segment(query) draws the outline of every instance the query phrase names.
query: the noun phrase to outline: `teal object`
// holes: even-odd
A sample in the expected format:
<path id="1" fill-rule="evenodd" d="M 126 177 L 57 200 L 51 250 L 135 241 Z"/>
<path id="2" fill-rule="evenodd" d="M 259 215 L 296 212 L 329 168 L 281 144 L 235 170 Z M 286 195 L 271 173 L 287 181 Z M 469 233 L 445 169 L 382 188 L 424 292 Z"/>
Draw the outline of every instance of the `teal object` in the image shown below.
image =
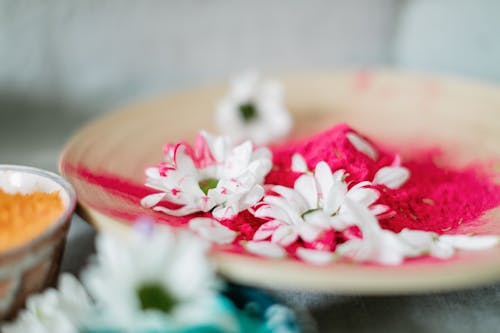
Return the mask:
<path id="1" fill-rule="evenodd" d="M 220 314 L 228 316 L 235 320 L 237 324 L 237 328 L 231 329 L 213 323 L 178 329 L 167 328 L 159 330 L 145 330 L 136 333 L 244 333 L 248 332 L 257 333 L 300 333 L 294 312 L 290 309 L 281 304 L 264 292 L 254 288 L 239 286 L 232 284 L 228 284 L 225 289 L 218 297 L 218 302 Z M 119 330 L 113 329 L 87 329 L 82 331 L 82 333 L 124 333 Z"/>

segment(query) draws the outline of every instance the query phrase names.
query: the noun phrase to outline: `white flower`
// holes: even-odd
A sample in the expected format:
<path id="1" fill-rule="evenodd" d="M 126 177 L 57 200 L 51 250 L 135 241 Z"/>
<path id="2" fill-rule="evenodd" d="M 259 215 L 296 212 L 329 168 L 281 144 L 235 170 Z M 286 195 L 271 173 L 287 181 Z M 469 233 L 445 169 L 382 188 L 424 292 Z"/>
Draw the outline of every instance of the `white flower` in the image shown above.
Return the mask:
<path id="1" fill-rule="evenodd" d="M 272 167 L 271 154 L 270 150 L 266 148 L 255 149 L 249 140 L 234 147 L 227 137 L 213 137 L 203 131 L 198 137 L 194 149 L 183 144 L 165 146 L 165 161 L 158 166 L 146 170 L 147 179 L 146 186 L 161 191 L 143 198 L 142 205 L 176 216 L 181 216 L 199 212 L 211 212 L 216 219 L 230 219 L 240 212 L 254 205 L 262 198 L 264 191 L 262 185 L 265 177 Z M 163 200 L 180 206 L 179 208 L 169 208 L 160 204 Z"/>
<path id="2" fill-rule="evenodd" d="M 352 215 L 356 220 L 356 224 L 361 230 L 362 234 L 362 238 L 349 240 L 337 247 L 336 251 L 339 255 L 348 257 L 355 261 L 362 262 L 374 262 L 387 265 L 396 265 L 402 263 L 405 258 L 416 257 L 429 254 L 434 257 L 445 259 L 451 257 L 457 249 L 468 250 L 482 250 L 495 246 L 500 241 L 497 236 L 442 235 L 440 236 L 436 233 L 418 230 L 403 229 L 400 233 L 395 233 L 389 230 L 382 229 L 372 212 L 352 200 L 346 200 L 345 205 L 347 210 L 350 210 Z"/>
<path id="3" fill-rule="evenodd" d="M 270 220 L 260 226 L 254 236 L 254 240 L 262 240 L 270 238 L 272 242 L 285 246 L 289 245 L 300 237 L 305 241 L 310 242 L 316 240 L 324 230 L 331 229 L 342 230 L 349 226 L 352 222 L 349 211 L 344 209 L 344 200 L 349 199 L 354 201 L 365 207 L 370 207 L 379 212 L 383 211 L 385 207 L 372 204 L 378 199 L 379 194 L 376 190 L 364 187 L 371 184 L 367 182 L 361 182 L 349 188 L 345 180 L 344 170 L 339 170 L 333 173 L 327 163 L 321 162 L 316 165 L 314 174 L 304 174 L 297 179 L 292 189 L 281 186 L 274 186 L 271 190 L 279 195 L 266 195 L 263 200 L 263 204 L 254 211 L 254 216 Z"/>
<path id="4" fill-rule="evenodd" d="M 213 219 L 200 217 L 201 218 L 194 218 L 189 221 L 189 225 L 190 229 L 197 233 L 201 237 L 206 240 L 220 244 L 229 244 L 233 242 L 237 235 L 237 233 L 223 225 L 219 222 Z"/>
<path id="5" fill-rule="evenodd" d="M 213 270 L 206 256 L 207 245 L 191 234 L 181 233 L 175 234 L 170 231 L 157 229 L 147 234 L 131 233 L 120 239 L 107 234 L 99 235 L 96 243 L 97 255 L 93 263 L 85 272 L 83 279 L 90 293 L 101 308 L 100 317 L 94 325 L 127 331 L 155 330 L 167 327 L 172 330 L 201 323 L 217 323 L 218 317 L 214 314 L 217 309 L 217 300 L 214 288 L 216 282 Z"/>
<path id="6" fill-rule="evenodd" d="M 89 297 L 79 282 L 72 276 L 68 274 L 64 274 L 60 277 L 59 284 L 59 290 L 49 289 L 42 294 L 31 296 L 27 302 L 26 309 L 20 312 L 17 319 L 14 323 L 6 324 L 2 326 L 2 332 L 7 333 L 23 333 L 27 332 L 34 333 L 78 333 L 80 325 L 88 314 L 91 308 L 91 302 Z"/>
<path id="7" fill-rule="evenodd" d="M 249 139 L 260 145 L 283 137 L 288 134 L 292 127 L 292 120 L 284 104 L 283 97 L 283 89 L 279 83 L 270 81 L 264 82 L 260 82 L 257 72 L 249 72 L 234 80 L 229 94 L 223 98 L 217 106 L 216 115 L 216 121 L 220 131 L 225 134 L 238 141 Z"/>

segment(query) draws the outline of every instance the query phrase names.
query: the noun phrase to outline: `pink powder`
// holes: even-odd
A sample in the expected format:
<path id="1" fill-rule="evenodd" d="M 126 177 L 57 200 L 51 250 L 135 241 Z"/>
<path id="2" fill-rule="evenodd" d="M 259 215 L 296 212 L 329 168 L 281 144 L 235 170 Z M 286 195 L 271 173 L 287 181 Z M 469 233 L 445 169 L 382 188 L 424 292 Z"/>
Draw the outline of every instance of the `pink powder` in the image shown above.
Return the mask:
<path id="1" fill-rule="evenodd" d="M 448 166 L 440 166 L 435 162 L 441 153 L 436 151 L 427 151 L 414 156 L 403 164 L 411 171 L 411 177 L 401 189 L 395 190 L 386 190 L 379 187 L 383 192 L 379 202 L 388 205 L 397 213 L 392 218 L 384 219 L 380 221 L 382 227 L 398 232 L 403 228 L 424 230 L 439 233 L 448 232 L 457 228 L 460 224 L 474 221 L 478 219 L 488 210 L 500 206 L 500 187 L 493 182 L 493 175 L 488 175 L 480 165 L 470 166 L 461 170 Z"/>
<path id="2" fill-rule="evenodd" d="M 477 220 L 485 212 L 500 205 L 500 186 L 494 184 L 493 176 L 486 173 L 481 166 L 471 166 L 461 171 L 449 166 L 440 166 L 434 162 L 441 153 L 434 148 L 419 152 L 402 163 L 410 170 L 411 176 L 401 189 L 393 190 L 381 185 L 375 187 L 382 193 L 378 203 L 388 205 L 395 214 L 380 221 L 382 227 L 397 232 L 404 228 L 416 229 L 443 233 L 454 229 L 460 224 Z M 356 132 L 345 124 L 340 124 L 307 140 L 274 147 L 272 148 L 275 166 L 266 179 L 266 182 L 292 187 L 299 174 L 290 171 L 291 157 L 294 153 L 299 153 L 304 157 L 310 169 L 314 169 L 315 165 L 322 160 L 326 161 L 332 169 L 345 169 L 349 174 L 347 181 L 358 182 L 364 180 L 373 180 L 374 175 L 381 167 L 390 165 L 398 155 L 381 147 L 366 137 L 362 137 L 380 152 L 378 159 L 374 160 L 357 150 L 346 138 L 345 133 Z"/>
<path id="3" fill-rule="evenodd" d="M 273 161 L 274 165 L 273 169 L 266 178 L 266 183 L 276 184 L 291 187 L 300 174 L 291 172 L 290 169 L 292 155 L 298 153 L 304 157 L 308 165 L 309 169 L 313 170 L 317 163 L 321 161 L 326 161 L 333 170 L 342 169 L 346 170 L 350 175 L 349 180 L 357 182 L 365 180 L 372 180 L 377 170 L 384 166 L 391 165 L 396 157 L 396 155 L 376 146 L 372 141 L 361 135 L 359 135 L 378 149 L 379 155 L 377 160 L 374 160 L 368 156 L 356 150 L 347 138 L 345 134 L 349 132 L 356 132 L 345 124 L 340 124 L 305 141 L 293 142 L 271 148 L 273 152 Z"/>

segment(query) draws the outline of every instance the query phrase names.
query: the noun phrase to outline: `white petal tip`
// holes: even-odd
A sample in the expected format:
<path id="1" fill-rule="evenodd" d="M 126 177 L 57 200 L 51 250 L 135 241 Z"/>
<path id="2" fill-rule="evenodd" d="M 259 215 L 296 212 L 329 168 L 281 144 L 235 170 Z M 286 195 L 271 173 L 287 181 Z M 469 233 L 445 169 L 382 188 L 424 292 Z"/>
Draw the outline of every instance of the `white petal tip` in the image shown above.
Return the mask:
<path id="1" fill-rule="evenodd" d="M 308 169 L 307 164 L 303 156 L 299 154 L 296 153 L 292 155 L 292 159 L 291 170 L 294 172 L 304 173 L 308 172 Z"/>
<path id="2" fill-rule="evenodd" d="M 286 257 L 286 251 L 280 246 L 271 242 L 259 241 L 249 241 L 244 244 L 245 249 L 250 253 L 260 256 L 264 257 L 278 259 Z"/>
<path id="3" fill-rule="evenodd" d="M 334 257 L 333 253 L 331 252 L 321 251 L 303 248 L 299 247 L 296 252 L 296 255 L 302 260 L 308 263 L 316 265 L 326 265 L 333 261 Z"/>
<path id="4" fill-rule="evenodd" d="M 403 167 L 383 167 L 379 170 L 378 170 L 374 178 L 374 184 L 381 184 L 386 186 L 392 189 L 396 189 L 400 187 L 408 180 L 410 176 L 410 172 L 407 168 Z"/>
<path id="5" fill-rule="evenodd" d="M 373 146 L 357 134 L 353 132 L 347 132 L 346 136 L 350 143 L 359 151 L 365 154 L 371 158 L 371 159 L 376 160 L 378 157 L 378 153 Z"/>
<path id="6" fill-rule="evenodd" d="M 233 242 L 237 235 L 237 233 L 223 225 L 219 222 L 213 219 L 209 218 L 194 218 L 189 221 L 189 228 L 196 233 L 202 238 L 214 243 L 221 244 L 229 244 Z"/>

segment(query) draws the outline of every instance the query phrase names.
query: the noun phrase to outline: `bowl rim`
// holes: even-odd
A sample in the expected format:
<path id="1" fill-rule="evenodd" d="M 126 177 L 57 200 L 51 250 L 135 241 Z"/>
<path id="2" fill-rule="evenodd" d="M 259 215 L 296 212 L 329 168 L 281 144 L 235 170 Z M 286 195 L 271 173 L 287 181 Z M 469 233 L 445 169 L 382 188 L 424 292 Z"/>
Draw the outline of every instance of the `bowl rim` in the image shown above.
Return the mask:
<path id="1" fill-rule="evenodd" d="M 10 171 L 8 170 L 24 173 L 33 174 L 47 179 L 56 183 L 61 186 L 68 196 L 68 203 L 64 208 L 64 210 L 57 220 L 41 233 L 25 243 L 19 245 L 0 253 L 0 258 L 5 258 L 14 257 L 25 252 L 30 248 L 45 241 L 48 237 L 49 238 L 69 220 L 74 212 L 76 207 L 76 193 L 72 185 L 61 176 L 55 173 L 35 167 L 10 164 L 0 164 L 0 171 Z"/>

